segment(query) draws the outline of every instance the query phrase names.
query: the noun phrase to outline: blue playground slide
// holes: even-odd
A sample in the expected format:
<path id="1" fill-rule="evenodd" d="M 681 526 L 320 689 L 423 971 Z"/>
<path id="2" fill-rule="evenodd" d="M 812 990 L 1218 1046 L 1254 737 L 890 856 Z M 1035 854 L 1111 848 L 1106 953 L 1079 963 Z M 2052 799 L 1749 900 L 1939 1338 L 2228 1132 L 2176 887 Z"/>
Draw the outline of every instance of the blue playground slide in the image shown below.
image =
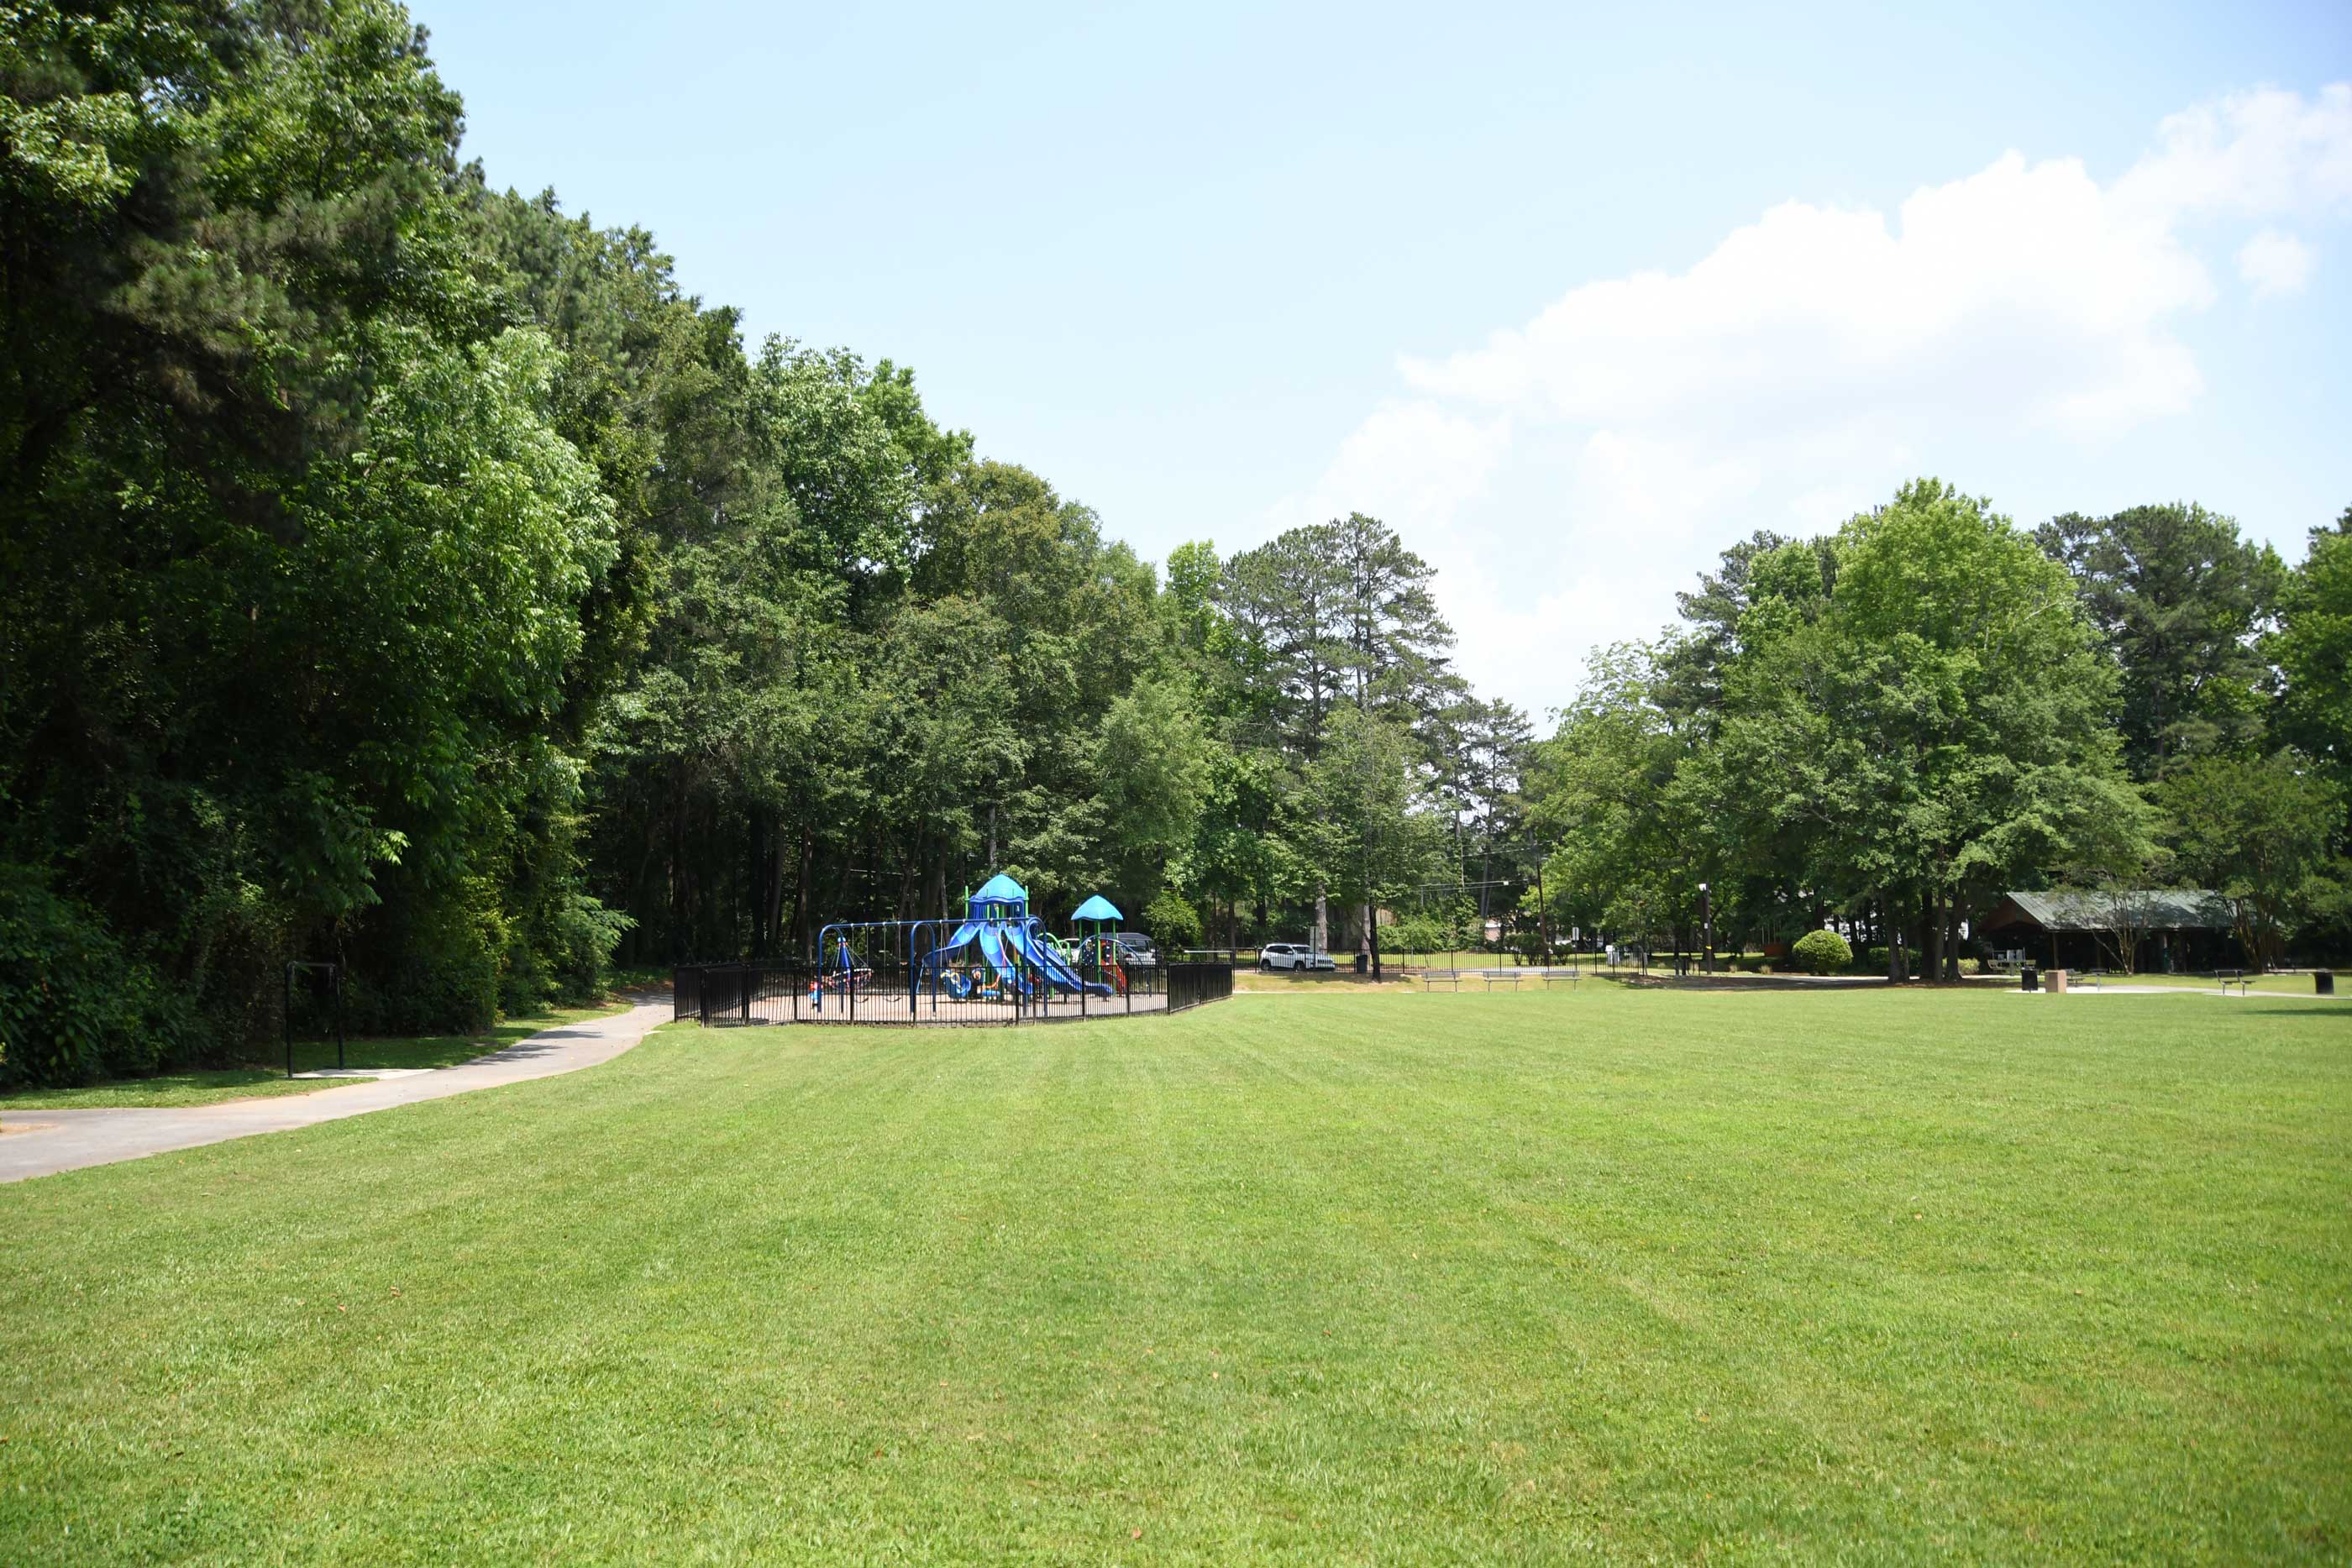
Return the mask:
<path id="1" fill-rule="evenodd" d="M 946 961 L 947 955 L 975 942 L 983 959 L 1001 979 L 1017 985 L 1024 994 L 1032 990 L 1038 974 L 1055 989 L 1107 997 L 1114 994 L 1110 986 L 1085 981 L 1051 946 L 1040 941 L 1034 931 L 1008 923 L 968 921 L 921 962 L 924 969 Z"/>
<path id="2" fill-rule="evenodd" d="M 1108 986 L 1087 983 L 1051 946 L 1042 941 L 1035 930 L 1013 925 L 1006 930 L 1007 942 L 1032 968 L 1042 971 L 1051 984 L 1064 990 L 1087 989 L 1093 995 L 1107 996 L 1111 994 Z"/>
<path id="3" fill-rule="evenodd" d="M 971 994 L 973 976 L 960 977 L 948 967 L 968 945 L 976 946 L 983 963 L 1003 982 L 1009 982 L 1028 994 L 1041 982 L 1055 990 L 1109 998 L 1116 993 L 1110 985 L 1087 982 L 1043 933 L 1042 925 L 1027 911 L 1028 894 L 1012 877 L 1000 873 L 966 898 L 967 916 L 946 940 L 921 955 L 908 975 L 910 1001 L 929 977 L 947 972 L 950 985 L 960 996 Z"/>
<path id="4" fill-rule="evenodd" d="M 979 927 L 976 934 L 980 949 L 983 957 L 1001 977 L 1013 981 L 1024 994 L 1030 989 L 1028 980 L 1018 973 L 1014 959 L 1008 954 L 1001 929 L 996 925 L 984 924 Z"/>

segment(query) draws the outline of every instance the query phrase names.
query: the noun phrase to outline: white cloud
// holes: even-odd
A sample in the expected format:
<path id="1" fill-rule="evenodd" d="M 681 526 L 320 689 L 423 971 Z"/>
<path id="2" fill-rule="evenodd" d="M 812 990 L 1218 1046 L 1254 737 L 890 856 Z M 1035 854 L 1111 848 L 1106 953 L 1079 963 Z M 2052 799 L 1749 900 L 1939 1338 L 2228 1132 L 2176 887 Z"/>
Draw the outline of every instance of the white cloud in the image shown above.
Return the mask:
<path id="1" fill-rule="evenodd" d="M 1316 489 L 1269 513 L 1280 524 L 1356 508 L 1381 515 L 1441 567 L 1440 595 L 1461 633 L 1460 664 L 1483 686 L 1539 708 L 1565 701 L 1586 647 L 1654 631 L 1673 615 L 1672 591 L 1752 528 L 1822 530 L 1955 453 L 2040 444 L 2072 449 L 2193 408 L 2205 383 L 2177 328 L 2217 297 L 2206 251 L 2212 227 L 2294 214 L 2325 222 L 2352 208 L 2352 82 L 2311 99 L 2270 89 L 2230 96 L 2161 120 L 2152 151 L 2105 185 L 2078 159 L 2004 154 L 1973 175 L 1915 190 L 1894 213 L 1787 201 L 1730 233 L 1686 270 L 1606 278 L 1576 286 L 1531 320 L 1450 356 L 1399 361 L 1411 398 L 1381 405 L 1349 437 Z M 2237 253 L 2239 272 L 2262 295 L 2291 293 L 2309 278 L 2314 253 L 2285 233 L 2265 229 Z"/>
<path id="2" fill-rule="evenodd" d="M 1454 412 L 1430 400 L 1383 402 L 1346 438 L 1325 473 L 1310 491 L 1280 504 L 1277 520 L 1285 528 L 1360 511 L 1385 517 L 1412 517 L 1439 530 L 1450 524 L 1457 509 L 1482 495 L 1488 477 L 1511 444 L 1508 420 L 1490 415 L 1482 419 Z"/>
<path id="3" fill-rule="evenodd" d="M 2239 276 L 2252 287 L 2256 298 L 2287 296 L 2302 293 L 2316 267 L 2316 251 L 2291 235 L 2276 229 L 2264 229 L 2253 235 L 2237 253 Z"/>
<path id="4" fill-rule="evenodd" d="M 1759 416 L 1800 427 L 1864 404 L 1946 403 L 1955 384 L 2000 381 L 2011 403 L 2043 422 L 2126 421 L 2180 410 L 2200 389 L 2194 364 L 2162 329 L 2167 317 L 2212 298 L 2205 267 L 2164 226 L 2111 199 L 2074 159 L 2031 164 L 2012 152 L 1970 178 L 1915 192 L 1892 224 L 1881 214 L 1786 203 L 1732 234 L 1688 272 L 1602 281 L 1575 288 L 1524 328 L 1496 334 L 1486 347 L 1435 362 L 1404 360 L 1403 378 L 1421 392 L 1582 423 L 1753 430 Z"/>
<path id="5" fill-rule="evenodd" d="M 2352 82 L 2327 86 L 2308 104 L 2296 93 L 2270 89 L 2230 95 L 2166 118 L 2158 128 L 2158 147 L 2117 182 L 2117 201 L 2163 217 L 2205 214 L 2231 214 L 2255 217 L 2338 208 L 2352 203 Z"/>

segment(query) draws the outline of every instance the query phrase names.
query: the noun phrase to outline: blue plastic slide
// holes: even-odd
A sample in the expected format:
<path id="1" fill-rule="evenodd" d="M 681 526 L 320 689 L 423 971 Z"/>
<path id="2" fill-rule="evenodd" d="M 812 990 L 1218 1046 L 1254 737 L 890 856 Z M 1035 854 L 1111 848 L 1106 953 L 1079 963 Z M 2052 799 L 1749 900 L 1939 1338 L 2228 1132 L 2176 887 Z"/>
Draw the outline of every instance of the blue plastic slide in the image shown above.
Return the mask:
<path id="1" fill-rule="evenodd" d="M 1041 939 L 1036 930 L 1014 925 L 1007 929 L 1008 941 L 1027 962 L 1045 974 L 1048 980 L 1058 988 L 1074 991 L 1082 989 L 1097 996 L 1112 995 L 1109 986 L 1087 982 L 1050 944 Z"/>
<path id="2" fill-rule="evenodd" d="M 1028 979 L 1020 972 L 1016 957 L 1007 950 L 1006 931 L 992 924 L 982 924 L 976 934 L 982 955 L 1002 977 L 1011 981 L 1024 994 L 1031 988 Z"/>

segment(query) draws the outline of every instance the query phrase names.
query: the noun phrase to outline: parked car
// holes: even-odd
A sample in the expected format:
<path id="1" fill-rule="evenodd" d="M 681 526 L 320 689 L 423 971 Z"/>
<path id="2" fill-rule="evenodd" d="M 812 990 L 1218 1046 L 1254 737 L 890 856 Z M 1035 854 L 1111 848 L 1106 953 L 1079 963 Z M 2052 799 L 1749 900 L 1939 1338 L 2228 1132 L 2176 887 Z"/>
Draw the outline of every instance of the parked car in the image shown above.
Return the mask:
<path id="1" fill-rule="evenodd" d="M 1330 971 L 1335 969 L 1334 961 L 1327 952 L 1318 952 L 1303 944 L 1274 943 L 1264 946 L 1260 951 L 1260 967 L 1262 971 L 1283 970 Z"/>
<path id="2" fill-rule="evenodd" d="M 1157 954 L 1150 938 L 1146 934 L 1132 932 L 1114 933 L 1113 940 L 1120 949 L 1123 961 L 1132 967 L 1151 967 L 1157 965 Z"/>

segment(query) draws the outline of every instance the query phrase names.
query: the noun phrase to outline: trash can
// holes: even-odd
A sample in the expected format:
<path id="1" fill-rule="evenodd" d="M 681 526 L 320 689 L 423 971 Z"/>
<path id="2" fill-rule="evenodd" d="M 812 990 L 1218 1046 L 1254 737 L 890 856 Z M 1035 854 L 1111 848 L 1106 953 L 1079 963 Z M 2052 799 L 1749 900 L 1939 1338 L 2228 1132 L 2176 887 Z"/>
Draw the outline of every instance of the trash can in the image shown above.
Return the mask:
<path id="1" fill-rule="evenodd" d="M 2068 971 L 2063 968 L 2053 968 L 2045 973 L 2044 979 L 2047 991 L 2053 994 L 2066 994 L 2068 990 Z"/>
<path id="2" fill-rule="evenodd" d="M 2315 970 L 2315 994 L 2320 995 L 2331 996 L 2335 994 L 2335 976 L 2333 970 Z"/>
<path id="3" fill-rule="evenodd" d="M 2037 967 L 2028 963 L 2021 967 L 2021 988 L 2025 991 L 2040 991 L 2040 972 Z"/>
<path id="4" fill-rule="evenodd" d="M 1369 969 L 1369 958 L 1366 953 L 1360 951 L 1354 956 L 1354 969 L 1357 974 L 1361 975 L 1366 974 Z"/>

